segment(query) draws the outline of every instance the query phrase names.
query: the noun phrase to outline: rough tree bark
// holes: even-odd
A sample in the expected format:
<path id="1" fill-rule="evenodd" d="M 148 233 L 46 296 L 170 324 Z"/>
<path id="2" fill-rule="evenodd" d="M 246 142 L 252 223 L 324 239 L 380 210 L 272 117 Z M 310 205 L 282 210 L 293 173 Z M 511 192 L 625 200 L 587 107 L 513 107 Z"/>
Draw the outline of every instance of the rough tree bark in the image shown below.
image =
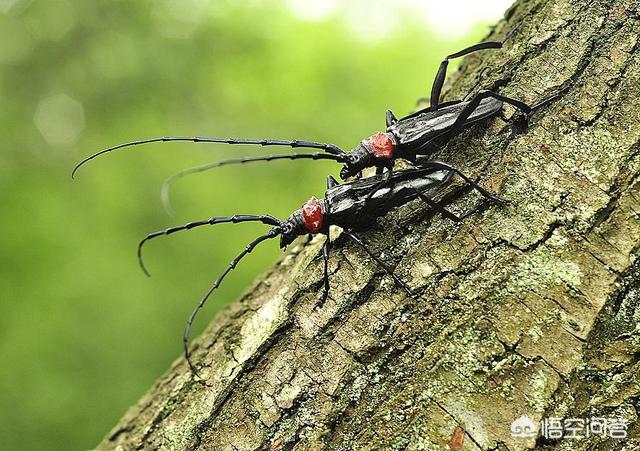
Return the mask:
<path id="1" fill-rule="evenodd" d="M 502 51 L 487 51 L 467 58 L 449 84 L 449 99 L 502 80 L 502 92 L 531 103 L 569 86 L 560 99 L 534 116 L 525 130 L 517 123 L 518 113 L 506 106 L 506 115 L 464 133 L 437 156 L 478 177 L 482 184 L 511 200 L 509 207 L 493 207 L 456 225 L 413 204 L 382 218 L 365 238 L 415 288 L 423 291 L 422 301 L 410 300 L 363 252 L 338 238 L 332 261 L 332 297 L 322 309 L 313 309 L 321 294 L 321 238 L 297 245 L 249 288 L 242 298 L 216 317 L 196 345 L 194 356 L 211 387 L 195 382 L 180 358 L 105 438 L 99 449 L 461 449 L 465 450 L 576 449 L 640 449 L 640 273 L 639 244 L 640 56 L 637 51 L 640 31 L 640 6 L 636 0 L 520 0 L 506 14 L 489 38 L 499 38 L 522 20 L 522 25 Z M 622 417 L 629 423 L 626 441 L 597 436 L 582 440 L 517 439 L 511 436 L 510 423 L 523 414 L 538 422 L 544 417 Z M 471 192 L 457 200 L 452 208 L 464 209 L 477 200 Z"/>

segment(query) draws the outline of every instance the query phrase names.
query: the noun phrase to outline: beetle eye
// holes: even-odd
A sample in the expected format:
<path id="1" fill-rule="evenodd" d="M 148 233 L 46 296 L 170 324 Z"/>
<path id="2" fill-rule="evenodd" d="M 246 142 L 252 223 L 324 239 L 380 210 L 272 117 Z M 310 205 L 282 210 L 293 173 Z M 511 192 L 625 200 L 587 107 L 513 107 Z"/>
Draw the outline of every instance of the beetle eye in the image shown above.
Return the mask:
<path id="1" fill-rule="evenodd" d="M 357 163 L 357 162 L 359 158 L 356 152 L 350 152 L 348 156 L 349 158 L 348 163 L 345 164 L 348 166 Z"/>

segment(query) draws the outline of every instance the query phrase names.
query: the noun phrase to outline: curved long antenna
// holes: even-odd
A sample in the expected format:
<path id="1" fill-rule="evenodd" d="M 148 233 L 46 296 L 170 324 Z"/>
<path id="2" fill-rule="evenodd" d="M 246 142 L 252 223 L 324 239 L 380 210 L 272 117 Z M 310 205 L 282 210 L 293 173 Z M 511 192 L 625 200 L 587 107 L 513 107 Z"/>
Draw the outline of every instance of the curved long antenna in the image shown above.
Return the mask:
<path id="1" fill-rule="evenodd" d="M 242 222 L 250 222 L 254 221 L 277 227 L 281 226 L 282 222 L 278 219 L 270 215 L 234 215 L 232 216 L 215 216 L 211 218 L 200 221 L 192 221 L 180 226 L 170 227 L 166 229 L 151 233 L 142 239 L 138 245 L 138 263 L 143 272 L 148 276 L 152 276 L 151 275 L 144 264 L 142 257 L 142 248 L 146 242 L 160 236 L 167 235 L 185 230 L 190 230 L 200 226 L 222 224 L 231 222 L 235 224 Z"/>
<path id="2" fill-rule="evenodd" d="M 254 240 L 232 261 L 224 272 L 217 278 L 212 286 L 201 299 L 188 318 L 183 335 L 183 345 L 185 358 L 192 373 L 199 378 L 203 379 L 196 370 L 191 360 L 188 343 L 191 328 L 194 320 L 198 313 L 203 307 L 209 297 L 220 285 L 229 272 L 234 269 L 241 259 L 248 254 L 260 243 L 266 240 L 271 239 L 279 235 L 283 230 L 279 227 L 274 227 L 266 234 L 259 237 Z"/>
<path id="3" fill-rule="evenodd" d="M 140 241 L 137 251 L 138 262 L 143 272 L 148 276 L 151 276 L 144 264 L 142 256 L 142 249 L 144 244 L 148 241 L 157 237 L 174 233 L 180 231 L 189 230 L 200 226 L 209 225 L 214 225 L 224 223 L 236 223 L 257 221 L 267 225 L 278 227 L 281 225 L 281 221 L 270 215 L 235 215 L 228 217 L 214 217 L 204 220 L 190 222 L 186 224 L 172 227 L 159 231 L 148 234 L 145 238 Z"/>
<path id="4" fill-rule="evenodd" d="M 329 154 L 338 155 L 345 153 L 342 149 L 332 144 L 322 143 L 310 141 L 292 140 L 269 140 L 247 139 L 225 138 L 195 137 L 160 137 L 134 141 L 117 145 L 97 152 L 87 157 L 77 164 L 71 173 L 72 179 L 79 168 L 89 161 L 103 154 L 119 149 L 133 146 L 159 142 L 167 142 L 182 141 L 200 143 L 218 143 L 248 145 L 275 146 L 288 146 L 294 148 L 308 148 L 321 149 Z"/>
<path id="5" fill-rule="evenodd" d="M 318 160 L 331 160 L 344 163 L 348 162 L 348 158 L 346 154 L 335 155 L 317 152 L 309 154 L 284 154 L 255 157 L 248 157 L 233 159 L 223 160 L 194 167 L 183 170 L 171 176 L 163 183 L 161 191 L 161 198 L 164 208 L 169 214 L 173 214 L 173 210 L 170 201 L 170 190 L 172 185 L 179 179 L 188 175 L 207 171 L 214 168 L 228 165 L 241 164 L 260 161 L 289 160 L 307 159 Z"/>

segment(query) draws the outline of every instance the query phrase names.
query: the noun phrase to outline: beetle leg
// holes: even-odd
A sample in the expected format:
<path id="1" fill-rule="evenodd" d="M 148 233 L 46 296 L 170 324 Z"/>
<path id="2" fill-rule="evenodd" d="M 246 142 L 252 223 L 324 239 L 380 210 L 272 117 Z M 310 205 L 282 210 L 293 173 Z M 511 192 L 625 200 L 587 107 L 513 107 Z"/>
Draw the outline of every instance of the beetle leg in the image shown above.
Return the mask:
<path id="1" fill-rule="evenodd" d="M 546 98 L 531 106 L 531 111 L 527 115 L 527 120 L 532 113 L 543 107 L 547 105 L 553 101 L 559 98 L 569 89 L 570 85 L 567 85 L 554 94 Z"/>
<path id="2" fill-rule="evenodd" d="M 441 63 L 437 72 L 432 86 L 430 98 L 430 107 L 435 110 L 439 106 L 441 91 L 443 87 L 449 60 L 465 56 L 474 52 L 487 49 L 500 49 L 504 44 L 515 32 L 520 27 L 521 22 L 510 30 L 502 41 L 489 41 L 483 42 L 473 45 L 455 53 L 448 55 Z"/>
<path id="3" fill-rule="evenodd" d="M 323 292 L 322 297 L 319 303 L 315 308 L 321 308 L 327 300 L 329 293 L 330 286 L 329 277 L 329 259 L 331 248 L 331 243 L 329 231 L 327 228 L 326 235 L 326 240 L 323 246 L 322 253 L 323 260 L 324 264 L 323 271 Z M 333 188 L 339 184 L 333 176 L 329 175 L 327 178 L 327 189 Z"/>
<path id="4" fill-rule="evenodd" d="M 368 247 L 358 236 L 351 232 L 343 228 L 343 233 L 351 240 L 359 246 L 379 265 L 391 276 L 396 283 L 398 285 L 408 293 L 412 298 L 416 296 L 406 283 L 401 280 L 399 276 L 390 268 L 372 251 Z"/>
<path id="5" fill-rule="evenodd" d="M 386 113 L 386 124 L 387 128 L 393 125 L 399 121 L 397 119 L 391 110 L 387 110 Z"/>
<path id="6" fill-rule="evenodd" d="M 430 168 L 443 169 L 455 172 L 457 174 L 466 182 L 489 200 L 502 204 L 507 204 L 510 202 L 498 195 L 487 190 L 478 184 L 468 176 L 455 167 L 443 162 L 435 160 L 428 160 L 426 161 L 419 161 L 420 168 Z"/>
<path id="7" fill-rule="evenodd" d="M 442 216 L 455 222 L 460 222 L 484 208 L 490 200 L 485 200 L 479 203 L 474 207 L 467 211 L 461 215 L 457 215 L 446 209 L 441 204 L 425 195 L 421 193 L 417 193 L 419 198 L 437 211 L 442 214 Z"/>
<path id="8" fill-rule="evenodd" d="M 323 260 L 324 264 L 323 269 L 323 291 L 321 299 L 316 308 L 321 308 L 327 300 L 329 293 L 330 286 L 329 275 L 329 258 L 331 249 L 331 245 L 330 236 L 327 230 L 326 240 L 323 246 L 322 251 Z"/>
<path id="9" fill-rule="evenodd" d="M 467 120 L 483 99 L 490 97 L 511 105 L 519 109 L 526 114 L 530 114 L 533 110 L 532 107 L 523 102 L 497 93 L 489 90 L 480 90 L 469 102 L 462 110 L 453 125 L 452 125 L 450 130 L 454 135 L 464 128 Z"/>
<path id="10" fill-rule="evenodd" d="M 439 203 L 420 192 L 417 192 L 418 197 L 424 202 L 447 218 L 455 222 L 460 222 L 463 218 L 451 212 L 445 208 Z"/>

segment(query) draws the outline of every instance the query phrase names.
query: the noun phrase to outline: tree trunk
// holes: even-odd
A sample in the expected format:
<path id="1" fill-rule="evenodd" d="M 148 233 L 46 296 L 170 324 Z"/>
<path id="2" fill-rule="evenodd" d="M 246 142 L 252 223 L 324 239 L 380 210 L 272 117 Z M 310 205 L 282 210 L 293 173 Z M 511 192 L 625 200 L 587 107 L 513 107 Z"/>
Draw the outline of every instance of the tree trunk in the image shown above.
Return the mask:
<path id="1" fill-rule="evenodd" d="M 294 247 L 239 300 L 217 316 L 195 345 L 194 356 L 210 386 L 195 381 L 180 358 L 108 435 L 98 449 L 296 449 L 501 449 L 640 449 L 640 276 L 639 241 L 640 57 L 637 51 L 640 31 L 640 7 L 637 0 L 519 0 L 488 38 L 500 39 L 520 21 L 521 25 L 502 50 L 490 50 L 469 56 L 449 82 L 448 99 L 501 82 L 500 92 L 531 104 L 561 91 L 560 98 L 534 114 L 525 128 L 520 114 L 506 105 L 505 114 L 465 132 L 437 155 L 511 201 L 507 207 L 493 206 L 455 225 L 414 202 L 382 218 L 363 238 L 416 290 L 421 290 L 422 300 L 409 299 L 366 254 L 338 236 L 331 259 L 331 298 L 318 310 L 322 282 L 321 237 Z M 589 438 L 554 440 L 538 435 L 526 438 L 512 435 L 512 422 L 524 414 L 537 425 L 545 418 L 623 418 L 628 432 L 626 440 L 595 434 Z M 470 208 L 478 199 L 470 190 L 450 207 L 459 211 Z"/>

